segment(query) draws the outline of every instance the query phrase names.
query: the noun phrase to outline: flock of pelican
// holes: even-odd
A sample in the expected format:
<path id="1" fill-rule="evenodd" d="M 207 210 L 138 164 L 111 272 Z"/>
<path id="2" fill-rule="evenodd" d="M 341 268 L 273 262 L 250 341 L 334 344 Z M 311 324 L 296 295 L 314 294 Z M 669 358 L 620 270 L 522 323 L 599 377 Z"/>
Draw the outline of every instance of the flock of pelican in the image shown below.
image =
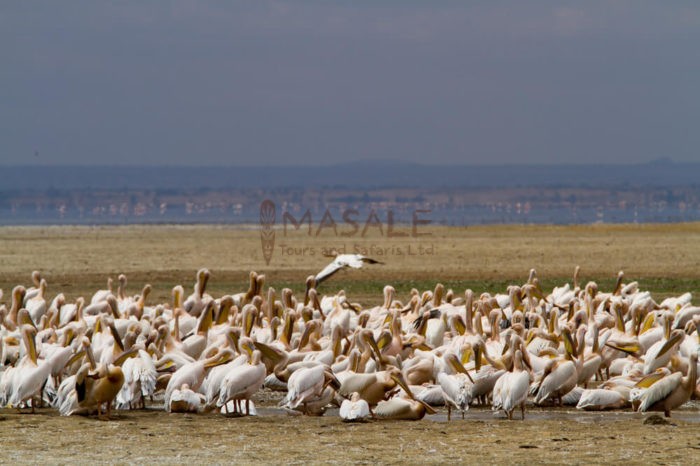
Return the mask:
<path id="1" fill-rule="evenodd" d="M 393 286 L 385 286 L 383 305 L 365 308 L 349 299 L 344 292 L 320 296 L 314 275 L 308 278 L 303 296 L 265 286 L 265 276 L 251 271 L 248 290 L 215 298 L 206 292 L 210 271 L 198 270 L 193 292 L 187 297 L 181 285 L 172 289 L 172 303 L 149 304 L 150 285 L 145 285 L 139 294 L 129 294 L 124 274 L 91 297 L 68 303 L 62 292 L 49 299 L 47 281 L 34 271 L 32 287 L 14 286 L 8 304 L 0 304 L 0 406 L 25 410 L 51 406 L 63 415 L 92 414 L 109 417 L 112 409 L 138 409 L 161 404 L 166 412 L 217 412 L 249 416 L 257 413 L 251 400 L 261 389 L 286 392 L 279 406 L 290 414 L 321 415 L 333 405 L 345 421 L 379 418 L 415 420 L 436 412 L 435 407 L 446 406 L 449 421 L 454 409 L 463 417 L 471 405 L 489 405 L 512 420 L 517 411 L 524 420 L 527 406 L 573 405 L 585 410 L 628 409 L 669 413 L 700 393 L 697 376 L 700 347 L 700 307 L 692 305 L 690 292 L 658 302 L 635 282 L 625 283 L 622 271 L 613 289 L 605 293 L 592 281 L 580 287 L 578 266 L 571 282 L 545 293 L 533 269 L 524 284 L 508 286 L 504 293 L 477 295 L 468 289 L 460 296 L 438 283 L 433 291 L 412 290 L 406 301 L 398 300 Z"/>

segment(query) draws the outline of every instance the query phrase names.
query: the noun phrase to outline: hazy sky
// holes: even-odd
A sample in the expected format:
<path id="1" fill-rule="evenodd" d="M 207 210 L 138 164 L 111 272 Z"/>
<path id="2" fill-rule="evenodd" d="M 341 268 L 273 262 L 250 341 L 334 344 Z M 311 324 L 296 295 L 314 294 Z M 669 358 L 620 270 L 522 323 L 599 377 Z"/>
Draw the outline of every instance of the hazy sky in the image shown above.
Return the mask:
<path id="1" fill-rule="evenodd" d="M 667 157 L 677 161 L 700 161 L 700 3 L 696 1 L 482 1 L 240 1 L 7 1 L 0 2 L 0 164 L 252 164 L 329 163 L 379 158 L 429 163 L 632 163 Z"/>

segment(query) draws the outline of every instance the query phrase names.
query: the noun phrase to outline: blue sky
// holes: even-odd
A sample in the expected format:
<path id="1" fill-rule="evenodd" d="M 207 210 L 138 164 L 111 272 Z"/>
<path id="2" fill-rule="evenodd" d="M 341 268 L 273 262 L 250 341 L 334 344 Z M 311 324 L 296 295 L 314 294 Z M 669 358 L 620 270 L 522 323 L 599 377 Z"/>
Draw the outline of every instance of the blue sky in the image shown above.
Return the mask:
<path id="1" fill-rule="evenodd" d="M 379 1 L 180 1 L 164 2 L 10 1 L 0 4 L 0 164 L 120 164 L 179 165 L 324 164 L 377 158 L 439 164 L 579 163 L 637 163 L 665 157 L 678 161 L 700 161 L 700 90 L 700 2 L 591 1 L 581 2 L 503 1 L 465 2 Z"/>

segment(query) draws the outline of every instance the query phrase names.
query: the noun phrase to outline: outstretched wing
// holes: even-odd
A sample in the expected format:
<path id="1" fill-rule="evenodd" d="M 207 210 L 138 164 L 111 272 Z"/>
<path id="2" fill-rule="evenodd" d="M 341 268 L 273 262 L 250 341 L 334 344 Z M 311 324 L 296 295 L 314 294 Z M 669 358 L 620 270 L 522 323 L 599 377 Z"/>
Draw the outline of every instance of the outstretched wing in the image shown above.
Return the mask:
<path id="1" fill-rule="evenodd" d="M 362 262 L 370 264 L 383 264 L 383 262 L 367 257 L 363 256 L 361 258 Z"/>
<path id="2" fill-rule="evenodd" d="M 338 261 L 337 257 L 336 259 L 319 272 L 315 277 L 316 285 L 320 284 L 320 283 L 328 278 L 342 268 L 346 267 L 346 265 Z"/>

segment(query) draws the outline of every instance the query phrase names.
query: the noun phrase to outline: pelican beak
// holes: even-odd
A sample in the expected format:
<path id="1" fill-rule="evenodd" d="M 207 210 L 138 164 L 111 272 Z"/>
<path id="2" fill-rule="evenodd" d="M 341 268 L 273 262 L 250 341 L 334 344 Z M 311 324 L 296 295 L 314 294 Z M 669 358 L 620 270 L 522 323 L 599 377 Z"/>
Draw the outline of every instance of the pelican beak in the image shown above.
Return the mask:
<path id="1" fill-rule="evenodd" d="M 255 348 L 260 351 L 263 356 L 271 360 L 276 363 L 280 361 L 283 358 L 270 346 L 260 342 L 254 342 Z"/>
<path id="2" fill-rule="evenodd" d="M 482 364 L 482 353 L 481 346 L 479 345 L 478 344 L 474 350 L 475 366 L 475 370 L 478 372 Z"/>
<path id="3" fill-rule="evenodd" d="M 381 352 L 377 344 L 372 335 L 368 333 L 365 338 L 367 343 L 368 343 L 374 352 L 376 357 L 380 362 L 381 360 Z"/>
<path id="4" fill-rule="evenodd" d="M 225 361 L 225 357 L 221 356 L 212 362 L 207 363 L 203 366 L 205 366 L 205 368 L 210 368 L 218 366 L 224 363 Z"/>
<path id="5" fill-rule="evenodd" d="M 452 357 L 448 357 L 448 361 L 451 367 L 458 373 L 462 373 L 467 375 L 467 376 L 473 385 L 474 381 L 466 369 L 463 365 L 455 355 L 449 355 Z"/>
<path id="6" fill-rule="evenodd" d="M 525 346 L 528 346 L 535 337 L 535 333 L 533 330 L 535 329 L 531 329 L 528 332 L 525 343 Z"/>
<path id="7" fill-rule="evenodd" d="M 70 345 L 75 337 L 75 333 L 72 328 L 68 328 L 66 331 L 65 341 L 64 343 L 64 347 Z"/>
<path id="8" fill-rule="evenodd" d="M 576 357 L 576 352 L 572 337 L 569 331 L 563 331 L 562 334 L 564 344 L 566 352 L 573 357 Z"/>
<path id="9" fill-rule="evenodd" d="M 460 316 L 456 316 L 453 321 L 453 326 L 454 324 L 455 329 L 459 334 L 460 335 L 464 335 L 466 328 L 465 324 L 461 318 Z"/>
<path id="10" fill-rule="evenodd" d="M 76 352 L 66 363 L 64 367 L 65 368 L 69 367 L 84 356 L 85 356 L 86 352 L 85 350 L 81 350 L 81 351 Z"/>
<path id="11" fill-rule="evenodd" d="M 252 356 L 254 349 L 250 343 L 246 342 L 242 345 L 246 352 L 247 352 L 250 359 L 252 359 Z M 227 352 L 224 356 L 224 358 L 229 358 L 230 361 L 230 356 Z"/>
<path id="12" fill-rule="evenodd" d="M 110 322 L 109 327 L 111 333 L 113 337 L 115 342 L 121 351 L 124 351 L 124 347 L 123 342 L 113 322 Z"/>
<path id="13" fill-rule="evenodd" d="M 656 382 L 662 379 L 666 375 L 661 371 L 657 371 L 644 377 L 638 381 L 635 385 L 635 387 L 640 388 L 648 388 Z"/>
<path id="14" fill-rule="evenodd" d="M 116 366 L 120 366 L 128 359 L 132 357 L 135 357 L 138 353 L 138 349 L 134 348 L 130 350 L 125 352 L 124 352 L 118 357 L 114 360 L 113 364 Z"/>
<path id="15" fill-rule="evenodd" d="M 684 338 L 684 332 L 681 330 L 674 330 L 671 336 L 665 343 L 659 351 L 657 357 L 663 356 L 667 352 L 670 350 Z"/>
<path id="16" fill-rule="evenodd" d="M 474 350 L 472 346 L 468 346 L 463 352 L 462 354 L 461 361 L 459 361 L 463 364 L 467 364 L 471 359 L 474 355 Z"/>
<path id="17" fill-rule="evenodd" d="M 171 360 L 169 360 L 162 363 L 156 363 L 156 366 L 159 372 L 160 371 L 167 370 L 175 366 L 175 363 Z"/>
<path id="18" fill-rule="evenodd" d="M 252 312 L 248 312 L 246 315 L 245 323 L 245 334 L 246 336 L 250 336 L 252 330 L 253 324 L 253 318 L 254 316 Z"/>
<path id="19" fill-rule="evenodd" d="M 341 384 L 340 382 L 331 371 L 325 371 L 325 375 L 326 381 L 324 388 L 324 390 L 326 386 L 330 386 L 336 391 L 340 390 Z"/>
<path id="20" fill-rule="evenodd" d="M 638 344 L 634 343 L 623 345 L 619 345 L 612 343 L 605 342 L 605 345 L 613 349 L 621 351 L 633 356 L 637 357 L 639 353 L 640 348 Z"/>
<path id="21" fill-rule="evenodd" d="M 380 351 L 391 344 L 392 338 L 391 334 L 389 332 L 385 331 L 384 330 L 376 343 L 377 347 Z"/>
<path id="22" fill-rule="evenodd" d="M 437 413 L 437 411 L 425 402 L 420 400 L 418 400 L 424 407 L 427 414 L 432 415 Z"/>
<path id="23" fill-rule="evenodd" d="M 641 326 L 639 334 L 641 335 L 642 334 L 651 329 L 654 323 L 655 319 L 653 313 L 648 313 Z"/>
<path id="24" fill-rule="evenodd" d="M 417 401 L 414 396 L 408 385 L 402 375 L 391 374 L 391 378 L 401 387 L 412 400 Z"/>

